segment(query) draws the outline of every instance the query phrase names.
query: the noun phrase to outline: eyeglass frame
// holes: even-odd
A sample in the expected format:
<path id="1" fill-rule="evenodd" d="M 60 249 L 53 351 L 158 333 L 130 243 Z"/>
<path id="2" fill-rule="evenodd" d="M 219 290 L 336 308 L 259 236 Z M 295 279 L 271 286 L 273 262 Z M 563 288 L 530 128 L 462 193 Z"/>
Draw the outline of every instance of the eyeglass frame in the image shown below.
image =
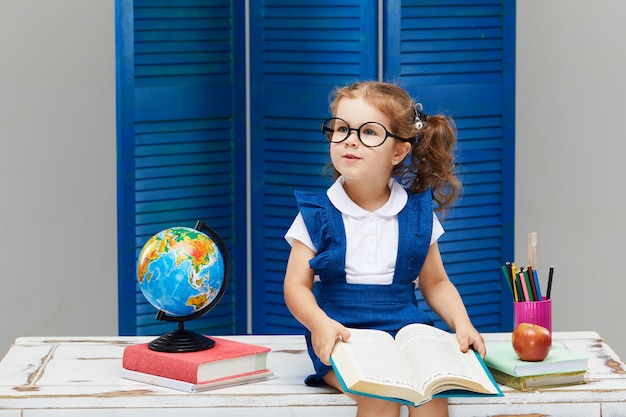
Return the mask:
<path id="1" fill-rule="evenodd" d="M 335 117 L 326 119 L 320 126 L 323 135 L 326 140 L 331 143 L 339 143 L 343 142 L 349 138 L 352 131 L 355 131 L 360 142 L 364 146 L 372 148 L 382 146 L 385 142 L 388 137 L 390 137 L 406 142 L 412 142 L 412 139 L 403 138 L 391 132 L 381 123 L 373 121 L 363 123 L 362 125 L 357 128 L 352 128 L 345 120 Z M 386 134 L 383 140 L 377 145 L 368 145 L 361 139 L 360 134 L 360 129 L 364 126 L 371 123 L 381 126 L 384 130 Z M 346 127 L 348 130 L 345 138 L 339 141 L 334 141 L 330 139 L 326 136 L 325 132 L 331 131 L 335 134 L 335 129 L 332 129 L 325 125 L 332 120 L 339 120 L 345 123 Z"/>

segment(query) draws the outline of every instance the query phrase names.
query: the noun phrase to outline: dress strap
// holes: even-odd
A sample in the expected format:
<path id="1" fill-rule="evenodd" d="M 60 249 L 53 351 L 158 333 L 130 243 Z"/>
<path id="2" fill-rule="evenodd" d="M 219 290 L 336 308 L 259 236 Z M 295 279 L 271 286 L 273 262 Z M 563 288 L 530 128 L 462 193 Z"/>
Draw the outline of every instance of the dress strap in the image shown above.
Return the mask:
<path id="1" fill-rule="evenodd" d="M 346 282 L 345 264 L 346 244 L 345 230 L 341 213 L 338 209 L 333 206 L 325 193 L 316 193 L 296 190 L 295 194 L 299 210 L 302 216 L 313 244 L 317 247 L 318 254 L 308 262 L 312 268 L 322 279 L 342 282 Z"/>
<path id="2" fill-rule="evenodd" d="M 432 194 L 430 190 L 426 192 L 415 194 L 409 194 L 409 198 L 407 204 L 398 215 L 399 242 L 398 247 L 398 252 L 393 281 L 399 283 L 405 283 L 412 282 L 416 279 L 420 272 L 424 261 L 429 250 L 433 224 L 432 201 Z"/>

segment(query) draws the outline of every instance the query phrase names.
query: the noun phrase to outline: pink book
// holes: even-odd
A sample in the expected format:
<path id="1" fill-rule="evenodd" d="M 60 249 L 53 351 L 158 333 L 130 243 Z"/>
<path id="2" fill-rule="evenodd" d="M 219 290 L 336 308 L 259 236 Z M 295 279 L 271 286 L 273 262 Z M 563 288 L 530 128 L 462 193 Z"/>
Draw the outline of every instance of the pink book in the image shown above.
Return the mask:
<path id="1" fill-rule="evenodd" d="M 216 345 L 210 349 L 194 352 L 175 353 L 161 352 L 151 350 L 146 343 L 129 346 L 124 349 L 122 364 L 123 368 L 129 370 L 177 380 L 195 384 L 259 372 L 267 369 L 267 355 L 271 348 L 220 338 L 212 337 Z"/>

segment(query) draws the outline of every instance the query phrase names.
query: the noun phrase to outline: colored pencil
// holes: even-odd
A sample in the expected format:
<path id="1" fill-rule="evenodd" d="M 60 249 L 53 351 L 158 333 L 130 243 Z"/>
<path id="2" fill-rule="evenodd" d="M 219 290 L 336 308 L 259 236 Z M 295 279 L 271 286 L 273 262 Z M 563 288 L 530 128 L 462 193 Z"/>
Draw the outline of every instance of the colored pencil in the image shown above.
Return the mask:
<path id="1" fill-rule="evenodd" d="M 529 292 L 532 292 L 532 296 L 533 300 L 531 301 L 540 301 L 539 297 L 538 296 L 533 273 L 534 271 L 531 265 L 528 265 L 528 266 L 525 272 L 525 276 L 528 280 L 526 285 L 529 285 Z"/>
<path id="2" fill-rule="evenodd" d="M 513 296 L 514 296 L 514 294 L 512 282 L 510 277 L 508 273 L 508 270 L 506 265 L 503 265 L 501 268 L 505 279 Z"/>
<path id="3" fill-rule="evenodd" d="M 524 268 L 522 267 L 519 273 L 519 279 L 521 283 L 525 301 L 532 301 L 532 300 L 529 295 L 528 289 L 526 284 L 526 280 L 524 274 Z"/>
<path id="4" fill-rule="evenodd" d="M 553 278 L 554 266 L 550 266 L 549 271 L 548 284 L 547 288 L 546 299 L 550 299 L 551 297 L 551 291 Z"/>
<path id="5" fill-rule="evenodd" d="M 537 300 L 540 301 L 543 299 L 540 287 L 537 271 L 535 270 L 533 270 L 533 278 L 535 285 L 535 286 L 537 293 Z"/>

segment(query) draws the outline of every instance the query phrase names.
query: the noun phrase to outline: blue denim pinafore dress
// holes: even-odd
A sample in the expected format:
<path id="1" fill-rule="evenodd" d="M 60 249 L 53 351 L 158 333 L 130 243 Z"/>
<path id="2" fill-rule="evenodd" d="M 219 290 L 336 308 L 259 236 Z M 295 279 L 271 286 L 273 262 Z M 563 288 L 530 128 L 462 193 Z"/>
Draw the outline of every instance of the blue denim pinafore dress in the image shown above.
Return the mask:
<path id="1" fill-rule="evenodd" d="M 413 323 L 423 323 L 432 325 L 433 321 L 417 305 L 414 290 L 414 281 L 418 276 L 430 246 L 433 219 L 432 208 L 432 192 L 409 194 L 407 204 L 398 215 L 399 229 L 398 252 L 392 285 L 347 284 L 345 270 L 346 238 L 341 212 L 334 207 L 325 193 L 316 193 L 295 191 L 299 210 L 302 215 L 312 241 L 318 251 L 317 255 L 310 260 L 310 266 L 321 279 L 314 284 L 313 291 L 319 306 L 330 317 L 348 327 L 375 329 L 386 331 L 393 335 L 404 326 Z M 322 377 L 333 368 L 322 363 L 313 351 L 310 332 L 305 329 L 305 334 L 309 355 L 313 362 L 316 373 L 306 378 L 305 383 L 310 386 L 323 384 Z"/>

